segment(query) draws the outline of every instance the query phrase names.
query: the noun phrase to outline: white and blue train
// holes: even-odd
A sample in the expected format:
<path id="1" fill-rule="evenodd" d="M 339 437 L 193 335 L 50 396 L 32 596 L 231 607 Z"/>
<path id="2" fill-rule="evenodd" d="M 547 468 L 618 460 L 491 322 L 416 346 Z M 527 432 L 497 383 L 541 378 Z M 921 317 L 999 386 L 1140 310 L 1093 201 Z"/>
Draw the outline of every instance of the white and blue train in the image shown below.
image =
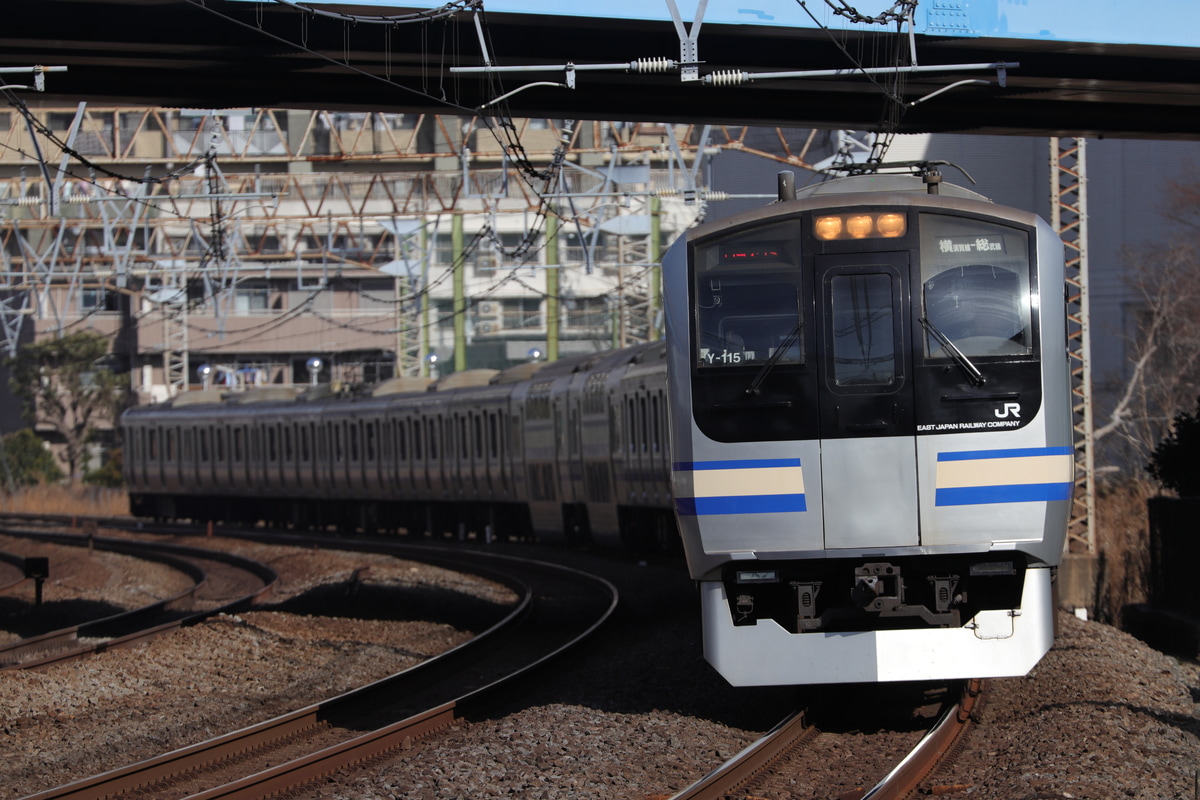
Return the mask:
<path id="1" fill-rule="evenodd" d="M 351 398 L 276 388 L 239 393 L 191 392 L 171 402 L 132 409 L 123 416 L 126 479 L 133 513 L 143 516 L 420 533 L 473 532 L 481 538 L 522 536 L 641 549 L 682 546 L 701 594 L 706 658 L 733 685 L 776 685 L 1022 675 L 1036 664 L 1053 640 L 1052 576 L 1063 549 L 1073 470 L 1061 241 L 1033 214 L 1000 207 L 967 190 L 940 184 L 936 176 L 870 175 L 825 182 L 765 208 L 694 229 L 674 245 L 664 260 L 667 342 L 502 371 L 474 370 L 433 382 L 403 377 Z"/>
<path id="2" fill-rule="evenodd" d="M 1072 424 L 1066 342 L 1063 245 L 1048 225 L 1033 214 L 996 205 L 929 172 L 924 180 L 912 175 L 862 175 L 819 184 L 782 203 L 694 229 L 674 245 L 663 263 L 672 407 L 672 491 L 691 574 L 701 585 L 706 658 L 735 685 L 893 681 L 1026 674 L 1054 640 L 1052 580 L 1064 546 L 1073 482 Z"/>

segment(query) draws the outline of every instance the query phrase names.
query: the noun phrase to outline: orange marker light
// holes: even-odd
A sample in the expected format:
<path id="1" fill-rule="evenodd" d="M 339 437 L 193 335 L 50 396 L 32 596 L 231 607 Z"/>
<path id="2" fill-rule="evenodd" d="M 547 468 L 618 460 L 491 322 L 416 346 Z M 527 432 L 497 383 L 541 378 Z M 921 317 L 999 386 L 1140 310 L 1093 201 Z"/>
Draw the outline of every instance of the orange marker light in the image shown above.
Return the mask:
<path id="1" fill-rule="evenodd" d="M 887 213 L 879 216 L 876 224 L 879 234 L 885 238 L 896 238 L 904 235 L 906 228 L 906 220 L 903 214 Z"/>
<path id="2" fill-rule="evenodd" d="M 818 239 L 825 240 L 832 240 L 837 238 L 841 234 L 843 225 L 840 217 L 834 216 L 828 216 L 824 217 L 818 217 L 815 222 L 815 233 Z"/>
<path id="3" fill-rule="evenodd" d="M 867 215 L 856 215 L 848 218 L 846 222 L 846 229 L 850 236 L 856 239 L 866 238 L 872 231 L 874 227 L 872 216 Z"/>

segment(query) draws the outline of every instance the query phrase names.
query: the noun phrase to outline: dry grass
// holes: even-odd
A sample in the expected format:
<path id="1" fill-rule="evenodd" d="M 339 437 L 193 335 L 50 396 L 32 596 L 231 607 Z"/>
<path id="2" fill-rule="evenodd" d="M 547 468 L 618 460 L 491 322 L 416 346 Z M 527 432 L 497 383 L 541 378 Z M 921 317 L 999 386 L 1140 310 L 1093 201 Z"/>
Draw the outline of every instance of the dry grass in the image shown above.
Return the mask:
<path id="1" fill-rule="evenodd" d="M 1096 542 L 1100 560 L 1097 593 L 1096 615 L 1100 620 L 1115 625 L 1120 623 L 1122 606 L 1147 602 L 1149 571 L 1149 532 L 1147 500 L 1161 493 L 1160 486 L 1149 481 L 1132 479 L 1098 486 L 1096 497 Z"/>
<path id="2" fill-rule="evenodd" d="M 12 494 L 0 495 L 0 511 L 24 513 L 69 514 L 108 516 L 129 515 L 128 497 L 125 490 L 90 486 L 66 486 L 54 484 L 23 488 Z"/>

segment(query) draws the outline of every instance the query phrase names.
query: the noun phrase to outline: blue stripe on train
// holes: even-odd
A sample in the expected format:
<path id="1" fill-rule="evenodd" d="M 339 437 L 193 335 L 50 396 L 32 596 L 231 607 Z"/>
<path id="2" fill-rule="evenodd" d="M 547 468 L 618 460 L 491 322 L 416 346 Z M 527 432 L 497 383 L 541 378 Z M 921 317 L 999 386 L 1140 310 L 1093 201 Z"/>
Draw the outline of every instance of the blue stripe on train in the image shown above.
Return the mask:
<path id="1" fill-rule="evenodd" d="M 1012 485 L 947 488 L 936 489 L 936 506 L 970 505 L 979 504 L 1069 500 L 1071 496 L 1072 483 L 1059 483 Z"/>
<path id="2" fill-rule="evenodd" d="M 677 511 L 682 515 L 691 516 L 731 514 L 747 514 L 801 512 L 806 511 L 805 494 L 781 494 L 779 495 L 759 495 L 677 498 L 675 502 Z"/>
<path id="3" fill-rule="evenodd" d="M 942 462 L 1002 458 L 1013 458 L 1064 455 L 1073 455 L 1074 449 L 1070 446 L 1058 446 L 1054 447 L 1047 447 L 966 451 L 938 452 L 937 460 Z"/>

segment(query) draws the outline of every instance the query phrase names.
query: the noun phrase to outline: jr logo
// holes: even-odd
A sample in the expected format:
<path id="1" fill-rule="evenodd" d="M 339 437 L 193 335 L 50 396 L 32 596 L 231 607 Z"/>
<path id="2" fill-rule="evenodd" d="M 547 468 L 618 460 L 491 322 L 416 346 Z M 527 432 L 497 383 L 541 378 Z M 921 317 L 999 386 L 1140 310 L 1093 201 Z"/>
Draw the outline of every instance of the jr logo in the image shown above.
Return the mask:
<path id="1" fill-rule="evenodd" d="M 995 417 L 1002 419 L 1008 418 L 1010 414 L 1015 418 L 1020 418 L 1020 412 L 1021 408 L 1019 403 L 1005 403 L 1002 409 L 995 409 L 994 411 Z"/>

